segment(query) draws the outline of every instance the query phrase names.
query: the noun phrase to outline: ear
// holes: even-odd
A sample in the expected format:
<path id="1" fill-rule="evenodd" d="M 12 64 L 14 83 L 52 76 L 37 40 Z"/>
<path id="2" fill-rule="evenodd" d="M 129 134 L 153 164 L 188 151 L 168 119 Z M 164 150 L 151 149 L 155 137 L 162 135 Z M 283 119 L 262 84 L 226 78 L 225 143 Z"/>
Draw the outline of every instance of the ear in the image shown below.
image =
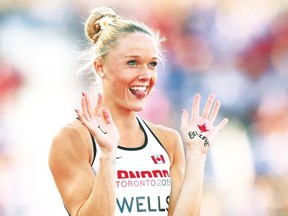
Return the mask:
<path id="1" fill-rule="evenodd" d="M 94 68 L 97 74 L 100 76 L 100 74 L 104 74 L 103 61 L 103 59 L 101 58 L 97 58 L 97 60 L 96 58 L 94 62 L 93 65 L 94 63 Z"/>

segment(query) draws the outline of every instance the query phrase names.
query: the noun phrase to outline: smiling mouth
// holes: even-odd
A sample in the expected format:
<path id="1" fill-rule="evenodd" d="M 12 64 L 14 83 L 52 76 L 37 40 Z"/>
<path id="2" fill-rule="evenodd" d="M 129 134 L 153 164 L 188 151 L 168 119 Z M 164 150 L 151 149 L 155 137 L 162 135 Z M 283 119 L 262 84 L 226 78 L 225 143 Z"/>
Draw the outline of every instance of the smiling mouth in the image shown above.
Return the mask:
<path id="1" fill-rule="evenodd" d="M 145 86 L 132 86 L 134 87 L 130 87 L 129 89 L 133 95 L 134 95 L 139 99 L 141 99 L 145 97 L 146 96 L 147 88 L 149 87 Z"/>

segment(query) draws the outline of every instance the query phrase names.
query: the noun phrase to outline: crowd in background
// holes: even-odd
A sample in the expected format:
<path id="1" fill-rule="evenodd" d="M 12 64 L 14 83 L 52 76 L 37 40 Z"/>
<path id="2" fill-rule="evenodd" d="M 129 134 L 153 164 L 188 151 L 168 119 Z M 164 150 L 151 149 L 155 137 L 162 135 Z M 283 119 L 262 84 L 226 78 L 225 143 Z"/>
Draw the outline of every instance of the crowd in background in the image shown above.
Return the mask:
<path id="1" fill-rule="evenodd" d="M 230 121 L 227 127 L 219 134 L 219 138 L 209 152 L 205 176 L 203 212 L 203 216 L 288 216 L 288 76 L 288 1 L 258 0 L 253 1 L 211 0 L 202 1 L 198 0 L 171 1 L 159 0 L 121 1 L 112 0 L 100 1 L 74 1 L 70 0 L 52 1 L 11 1 L 5 0 L 0 2 L 0 216 L 66 215 L 48 168 L 48 156 L 51 139 L 63 125 L 75 118 L 74 109 L 79 106 L 81 91 L 86 88 L 87 82 L 76 74 L 77 68 L 77 55 L 87 47 L 87 42 L 84 36 L 83 21 L 94 6 L 110 6 L 121 15 L 135 18 L 159 30 L 167 39 L 164 44 L 166 58 L 164 64 L 159 66 L 157 85 L 148 102 L 146 111 L 138 114 L 156 123 L 163 124 L 179 130 L 182 108 L 190 109 L 195 92 L 201 93 L 203 100 L 213 91 L 222 102 L 220 117 L 228 117 Z"/>

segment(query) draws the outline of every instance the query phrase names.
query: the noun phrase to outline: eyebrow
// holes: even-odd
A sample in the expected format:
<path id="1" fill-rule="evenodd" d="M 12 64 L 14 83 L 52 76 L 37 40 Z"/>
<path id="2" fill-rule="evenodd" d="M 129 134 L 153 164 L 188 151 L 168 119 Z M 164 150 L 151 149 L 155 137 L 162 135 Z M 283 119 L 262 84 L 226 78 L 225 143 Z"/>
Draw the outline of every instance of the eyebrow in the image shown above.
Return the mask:
<path id="1" fill-rule="evenodd" d="M 141 56 L 137 55 L 130 55 L 128 56 L 124 56 L 124 60 L 126 58 L 141 58 Z M 159 58 L 155 56 L 156 57 L 152 57 L 151 59 L 156 60 L 160 59 Z"/>

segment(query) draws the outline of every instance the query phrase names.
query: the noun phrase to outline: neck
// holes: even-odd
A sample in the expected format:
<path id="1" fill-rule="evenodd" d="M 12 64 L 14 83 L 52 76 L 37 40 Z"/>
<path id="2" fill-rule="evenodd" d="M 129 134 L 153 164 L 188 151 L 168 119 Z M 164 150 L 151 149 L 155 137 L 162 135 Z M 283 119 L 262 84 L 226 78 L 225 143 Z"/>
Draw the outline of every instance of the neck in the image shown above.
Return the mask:
<path id="1" fill-rule="evenodd" d="M 112 116 L 112 118 L 117 127 L 120 132 L 122 129 L 127 131 L 127 130 L 131 129 L 135 130 L 135 127 L 138 127 L 138 123 L 136 117 L 136 112 L 129 110 L 117 107 L 115 105 L 107 104 L 104 103 L 103 107 L 104 106 L 108 108 Z"/>
<path id="2" fill-rule="evenodd" d="M 113 112 L 113 108 L 111 111 L 112 118 L 118 130 L 120 136 L 119 145 L 125 147 L 131 148 L 134 147 L 138 147 L 144 144 L 144 136 L 143 131 L 142 131 L 136 118 L 136 113 L 134 112 L 124 113 L 120 113 L 117 109 L 117 112 Z"/>
<path id="3" fill-rule="evenodd" d="M 142 146 L 145 140 L 145 137 L 143 132 L 136 118 L 136 112 L 131 110 L 125 109 L 122 107 L 118 107 L 114 104 L 111 104 L 103 103 L 103 106 L 107 107 L 109 110 L 112 116 L 112 118 L 118 130 L 120 136 L 119 145 L 123 147 L 133 148 L 137 147 Z"/>

